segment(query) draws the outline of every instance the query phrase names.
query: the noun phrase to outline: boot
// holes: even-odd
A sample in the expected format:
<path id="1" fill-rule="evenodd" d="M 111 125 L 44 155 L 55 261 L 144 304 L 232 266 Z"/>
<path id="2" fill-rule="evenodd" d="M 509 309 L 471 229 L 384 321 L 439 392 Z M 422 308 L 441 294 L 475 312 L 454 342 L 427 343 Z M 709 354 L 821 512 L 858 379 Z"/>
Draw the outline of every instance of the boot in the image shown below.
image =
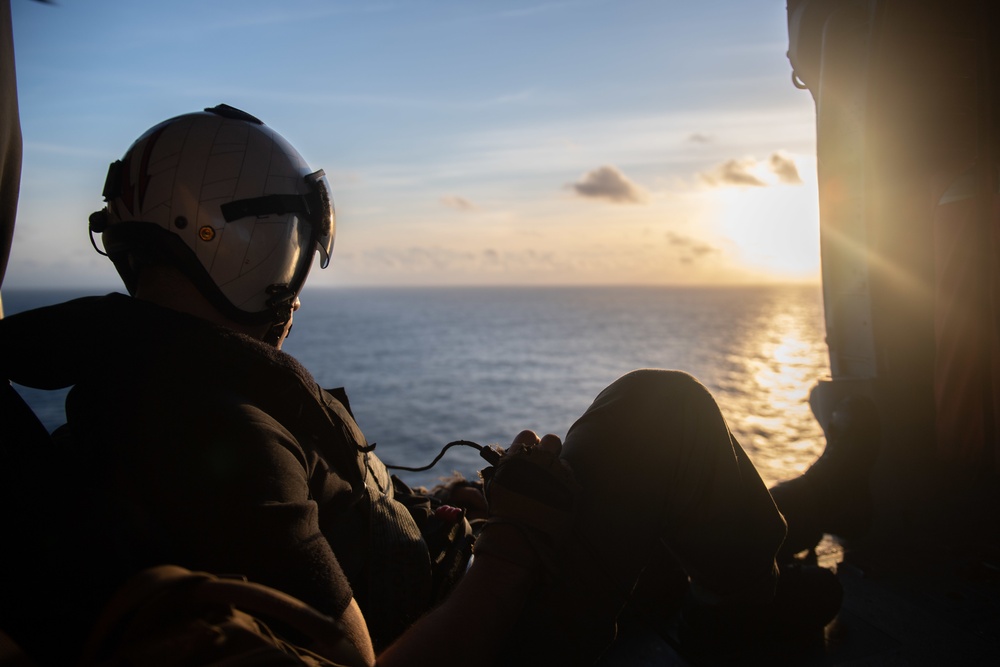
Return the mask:
<path id="1" fill-rule="evenodd" d="M 685 599 L 672 639 L 677 651 L 693 665 L 734 665 L 757 664 L 785 643 L 804 640 L 822 640 L 823 630 L 839 613 L 843 595 L 842 586 L 834 573 L 822 567 L 798 564 L 781 567 L 773 598 L 768 602 L 753 604 L 706 604 L 690 593 Z M 764 664 L 774 664 L 771 659 Z"/>
<path id="2" fill-rule="evenodd" d="M 870 526 L 872 517 L 872 500 L 869 477 L 879 451 L 880 429 L 878 412 L 872 400 L 861 396 L 852 396 L 843 400 L 834 411 L 828 428 L 826 450 L 801 477 L 780 483 L 771 489 L 771 494 L 788 523 L 788 535 L 779 555 L 779 562 L 787 562 L 790 556 L 816 545 L 825 532 L 850 539 L 864 535 Z"/>

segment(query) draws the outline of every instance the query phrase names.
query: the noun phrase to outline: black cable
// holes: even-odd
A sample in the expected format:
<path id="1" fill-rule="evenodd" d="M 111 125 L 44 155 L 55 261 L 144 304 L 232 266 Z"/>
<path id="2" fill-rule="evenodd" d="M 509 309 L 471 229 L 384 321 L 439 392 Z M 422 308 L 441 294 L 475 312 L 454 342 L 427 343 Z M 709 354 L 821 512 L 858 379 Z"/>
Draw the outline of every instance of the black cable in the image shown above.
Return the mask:
<path id="1" fill-rule="evenodd" d="M 496 465 L 503 452 L 494 446 L 483 446 L 471 441 L 461 440 L 451 442 L 444 446 L 437 456 L 433 460 L 430 464 L 420 467 L 411 467 L 396 465 L 385 464 L 385 468 L 413 472 L 422 472 L 430 469 L 438 463 L 444 455 L 446 451 L 452 447 L 461 445 L 471 447 L 478 450 L 481 457 L 487 461 L 492 465 Z"/>

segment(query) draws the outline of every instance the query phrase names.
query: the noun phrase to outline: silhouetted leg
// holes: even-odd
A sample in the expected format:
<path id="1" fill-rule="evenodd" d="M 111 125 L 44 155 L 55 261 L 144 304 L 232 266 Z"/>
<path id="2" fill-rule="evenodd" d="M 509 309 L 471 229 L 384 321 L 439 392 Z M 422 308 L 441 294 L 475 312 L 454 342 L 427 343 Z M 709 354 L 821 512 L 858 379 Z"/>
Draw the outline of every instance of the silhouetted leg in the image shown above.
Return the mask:
<path id="1" fill-rule="evenodd" d="M 732 435 L 711 393 L 691 376 L 677 371 L 639 370 L 624 376 L 605 389 L 566 435 L 563 453 L 585 490 L 584 533 L 598 554 L 625 581 L 633 581 L 645 564 L 655 542 L 662 538 L 700 593 L 728 601 L 769 599 L 775 580 L 774 556 L 785 535 L 785 524 L 758 473 Z"/>
<path id="2" fill-rule="evenodd" d="M 785 535 L 785 524 L 760 477 L 730 431 L 709 391 L 688 374 L 673 371 L 641 370 L 627 374 L 605 389 L 566 435 L 562 456 L 573 467 L 584 493 L 580 524 L 561 557 L 565 567 L 558 578 L 541 587 L 532 608 L 527 611 L 525 626 L 535 623 L 549 628 L 548 645 L 543 637 L 527 638 L 520 646 L 530 648 L 518 659 L 540 664 L 576 647 L 577 653 L 566 664 L 582 664 L 606 646 L 615 619 L 659 544 L 665 545 L 692 581 L 691 592 L 701 603 L 742 606 L 768 603 L 773 593 L 777 574 L 774 557 Z M 551 644 L 555 634 L 566 637 L 562 646 Z"/>

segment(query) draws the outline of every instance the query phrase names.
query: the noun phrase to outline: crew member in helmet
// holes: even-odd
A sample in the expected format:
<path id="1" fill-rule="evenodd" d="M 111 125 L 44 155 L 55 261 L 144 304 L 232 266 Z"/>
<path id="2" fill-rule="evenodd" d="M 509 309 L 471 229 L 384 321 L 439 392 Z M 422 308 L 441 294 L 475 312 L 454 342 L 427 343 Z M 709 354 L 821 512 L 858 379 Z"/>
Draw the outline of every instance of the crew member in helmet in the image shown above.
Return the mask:
<path id="1" fill-rule="evenodd" d="M 151 128 L 132 145 L 124 159 L 111 164 L 104 190 L 107 208 L 91 216 L 91 230 L 103 234 L 106 250 L 131 294 L 136 292 L 143 263 L 178 268 L 221 316 L 249 328 L 270 327 L 260 339 L 279 347 L 316 252 L 320 254 L 321 268 L 328 267 L 335 233 L 335 218 L 329 185 L 322 170 L 311 172 L 300 154 L 278 134 L 249 114 L 223 104 L 207 111 L 171 119 Z"/>
<path id="2" fill-rule="evenodd" d="M 104 190 L 106 208 L 91 216 L 91 232 L 98 235 L 131 295 L 92 296 L 0 320 L 1 370 L 19 384 L 47 388 L 69 386 L 66 427 L 57 433 L 61 502 L 46 526 L 63 550 L 43 549 L 33 567 L 57 571 L 62 604 L 23 607 L 0 623 L 41 658 L 64 663 L 77 647 L 73 642 L 47 643 L 38 627 L 68 627 L 67 614 L 78 629 L 130 575 L 163 562 L 218 573 L 235 573 L 294 595 L 341 622 L 357 654 L 343 660 L 386 665 L 589 664 L 611 644 L 619 614 L 635 596 L 654 601 L 655 614 L 683 609 L 677 633 L 692 646 L 749 640 L 772 620 L 819 628 L 837 613 L 840 589 L 823 574 L 808 581 L 826 596 L 805 611 L 783 600 L 775 557 L 786 535 L 786 522 L 705 388 L 683 372 L 633 371 L 609 386 L 562 440 L 523 430 L 484 473 L 489 515 L 474 532 L 455 499 L 422 496 L 388 474 L 352 417 L 344 393 L 324 391 L 282 347 L 315 253 L 326 268 L 334 242 L 335 216 L 329 185 L 281 136 L 248 113 L 223 105 L 167 120 L 144 133 L 109 170 Z M 847 415 L 829 444 L 842 443 L 811 476 L 864 468 L 842 451 L 874 451 L 871 414 Z M 774 490 L 783 511 L 816 494 L 817 483 L 797 483 Z M 797 518 L 785 551 L 810 547 L 815 526 Z M 810 513 L 824 522 L 832 497 L 810 500 Z"/>

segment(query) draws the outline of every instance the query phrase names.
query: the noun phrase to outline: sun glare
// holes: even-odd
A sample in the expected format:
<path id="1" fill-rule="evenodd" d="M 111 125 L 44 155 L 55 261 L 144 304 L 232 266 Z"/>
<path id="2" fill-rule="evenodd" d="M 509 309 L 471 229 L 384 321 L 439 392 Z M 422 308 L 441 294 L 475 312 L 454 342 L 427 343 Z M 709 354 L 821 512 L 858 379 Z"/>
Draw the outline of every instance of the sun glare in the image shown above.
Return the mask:
<path id="1" fill-rule="evenodd" d="M 748 268 L 765 272 L 777 279 L 804 281 L 819 280 L 819 217 L 815 181 L 797 185 L 776 185 L 768 187 L 731 188 L 713 191 L 712 198 L 718 209 L 719 232 L 733 242 L 739 255 L 738 260 Z"/>

